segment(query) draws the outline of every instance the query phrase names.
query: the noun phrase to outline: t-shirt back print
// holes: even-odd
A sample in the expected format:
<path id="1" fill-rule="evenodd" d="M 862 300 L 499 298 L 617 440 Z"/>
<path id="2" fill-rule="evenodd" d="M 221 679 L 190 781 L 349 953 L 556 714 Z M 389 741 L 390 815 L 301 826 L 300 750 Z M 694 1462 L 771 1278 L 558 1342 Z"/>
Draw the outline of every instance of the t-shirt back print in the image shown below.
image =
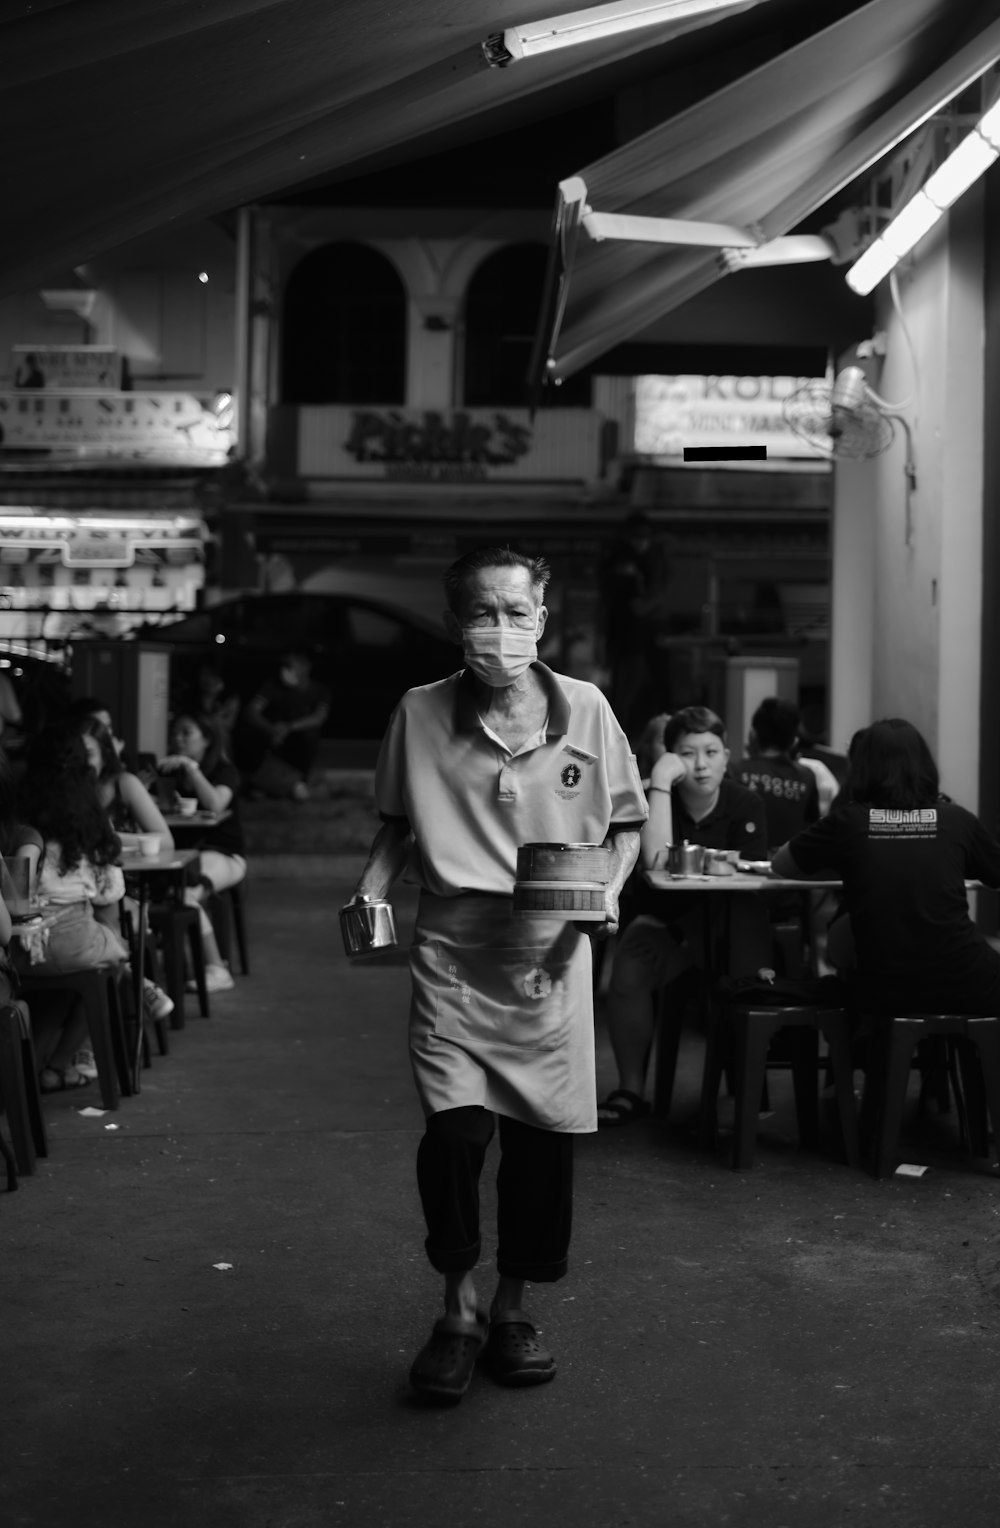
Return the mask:
<path id="1" fill-rule="evenodd" d="M 894 840 L 934 839 L 937 835 L 938 813 L 936 808 L 927 808 L 908 810 L 875 808 L 870 807 L 868 817 L 868 838 L 879 841 Z"/>

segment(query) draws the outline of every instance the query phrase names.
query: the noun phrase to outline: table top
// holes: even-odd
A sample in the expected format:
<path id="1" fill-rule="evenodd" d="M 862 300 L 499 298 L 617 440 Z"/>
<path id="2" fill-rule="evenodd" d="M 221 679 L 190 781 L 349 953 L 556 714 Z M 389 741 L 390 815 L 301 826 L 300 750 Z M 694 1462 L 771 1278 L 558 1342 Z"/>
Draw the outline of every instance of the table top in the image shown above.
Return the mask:
<path id="1" fill-rule="evenodd" d="M 186 868 L 200 858 L 200 850 L 193 848 L 181 849 L 177 848 L 167 851 L 163 851 L 152 857 L 143 856 L 139 851 L 124 847 L 119 863 L 125 874 L 146 874 L 175 871 Z"/>
<path id="2" fill-rule="evenodd" d="M 201 810 L 191 815 L 184 815 L 177 812 L 163 813 L 164 821 L 171 830 L 193 828 L 206 828 L 213 827 L 228 820 L 232 815 L 232 810 L 228 807 L 219 812 Z"/>
<path id="3" fill-rule="evenodd" d="M 648 885 L 657 890 L 670 891 L 704 891 L 756 893 L 761 891 L 788 890 L 800 891 L 842 889 L 843 882 L 838 879 L 800 879 L 738 871 L 732 875 L 710 875 L 706 874 L 679 876 L 663 870 L 644 870 L 642 873 Z"/>

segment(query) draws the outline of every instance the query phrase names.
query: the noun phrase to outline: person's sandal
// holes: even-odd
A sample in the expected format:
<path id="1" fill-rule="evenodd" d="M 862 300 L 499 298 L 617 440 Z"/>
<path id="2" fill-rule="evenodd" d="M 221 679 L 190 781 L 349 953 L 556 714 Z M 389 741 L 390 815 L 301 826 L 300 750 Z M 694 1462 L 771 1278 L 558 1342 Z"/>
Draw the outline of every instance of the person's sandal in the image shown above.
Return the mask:
<path id="1" fill-rule="evenodd" d="M 606 1100 L 598 1103 L 598 1124 L 600 1128 L 615 1127 L 630 1124 L 648 1115 L 649 1107 L 641 1097 L 630 1090 L 616 1089 L 609 1094 Z M 606 1117 L 601 1117 L 600 1111 L 606 1111 Z"/>
<path id="2" fill-rule="evenodd" d="M 476 1361 L 486 1344 L 489 1331 L 488 1318 L 485 1311 L 479 1311 L 473 1324 L 456 1315 L 446 1314 L 435 1323 L 431 1337 L 418 1354 L 410 1370 L 410 1385 L 421 1399 L 436 1404 L 457 1404 L 469 1387 Z"/>
<path id="3" fill-rule="evenodd" d="M 81 1089 L 90 1085 L 91 1079 L 80 1072 L 72 1065 L 65 1068 L 57 1068 L 50 1066 L 43 1067 L 39 1075 L 39 1091 L 44 1094 Z"/>
<path id="4" fill-rule="evenodd" d="M 508 1386 L 530 1386 L 542 1384 L 554 1378 L 556 1371 L 556 1363 L 550 1352 L 542 1344 L 533 1321 L 524 1311 L 514 1310 L 492 1317 L 486 1353 L 486 1361 L 493 1378 L 500 1384 Z"/>

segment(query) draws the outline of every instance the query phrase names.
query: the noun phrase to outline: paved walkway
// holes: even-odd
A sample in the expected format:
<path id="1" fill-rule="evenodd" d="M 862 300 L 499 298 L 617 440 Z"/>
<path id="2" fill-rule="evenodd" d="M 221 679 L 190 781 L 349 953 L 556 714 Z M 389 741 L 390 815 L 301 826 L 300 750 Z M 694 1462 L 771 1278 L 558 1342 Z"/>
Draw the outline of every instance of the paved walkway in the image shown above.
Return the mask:
<path id="1" fill-rule="evenodd" d="M 879 1182 L 795 1150 L 779 1089 L 757 1168 L 740 1176 L 696 1153 L 682 1129 L 645 1124 L 580 1141 L 576 1229 L 571 1276 L 529 1298 L 561 1365 L 555 1384 L 528 1392 L 504 1391 L 480 1375 L 457 1411 L 428 1411 L 410 1404 L 405 1373 L 437 1309 L 438 1281 L 425 1264 L 412 1164 L 420 1127 L 405 1051 L 406 973 L 401 963 L 346 965 L 335 919 L 355 868 L 340 861 L 325 879 L 256 880 L 252 891 L 253 978 L 213 1000 L 213 1018 L 190 1021 L 117 1115 L 82 1117 L 80 1095 L 50 1100 L 54 1152 L 15 1196 L 0 1196 L 2 1323 L 0 1518 L 6 1528 L 526 1528 L 840 1528 L 843 1524 L 995 1526 L 1000 1519 L 1000 1265 L 998 1184 L 946 1151 L 924 1180 Z M 680 1088 L 680 1120 L 694 1103 L 694 1053 Z M 413 903 L 403 895 L 396 902 L 404 926 Z"/>

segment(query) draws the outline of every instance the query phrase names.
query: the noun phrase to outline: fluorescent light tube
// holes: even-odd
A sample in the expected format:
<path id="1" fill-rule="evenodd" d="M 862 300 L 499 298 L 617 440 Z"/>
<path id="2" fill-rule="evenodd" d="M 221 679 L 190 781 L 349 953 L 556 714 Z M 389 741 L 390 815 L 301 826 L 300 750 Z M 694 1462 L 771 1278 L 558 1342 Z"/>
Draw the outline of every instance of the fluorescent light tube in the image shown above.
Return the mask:
<path id="1" fill-rule="evenodd" d="M 977 125 L 947 157 L 845 275 L 846 283 L 860 295 L 867 295 L 938 221 L 943 214 L 1000 156 L 1000 105 L 999 101 L 986 112 Z"/>
<path id="2" fill-rule="evenodd" d="M 995 147 L 976 130 L 969 134 L 931 175 L 922 190 L 937 207 L 944 208 L 951 206 L 1000 156 L 1000 148 Z"/>
<path id="3" fill-rule="evenodd" d="M 502 33 L 502 42 L 509 56 L 509 62 L 558 49 L 622 34 L 639 28 L 653 26 L 709 12 L 748 8 L 748 0 L 616 0 L 611 3 L 509 28 Z M 493 61 L 488 51 L 487 58 Z"/>
<path id="4" fill-rule="evenodd" d="M 859 295 L 867 295 L 889 274 L 898 262 L 898 258 L 884 243 L 881 239 L 877 239 L 854 264 L 846 274 L 847 284 Z"/>
<path id="5" fill-rule="evenodd" d="M 881 240 L 899 261 L 915 246 L 943 216 L 943 209 L 932 203 L 922 189 L 910 200 L 882 232 Z"/>

